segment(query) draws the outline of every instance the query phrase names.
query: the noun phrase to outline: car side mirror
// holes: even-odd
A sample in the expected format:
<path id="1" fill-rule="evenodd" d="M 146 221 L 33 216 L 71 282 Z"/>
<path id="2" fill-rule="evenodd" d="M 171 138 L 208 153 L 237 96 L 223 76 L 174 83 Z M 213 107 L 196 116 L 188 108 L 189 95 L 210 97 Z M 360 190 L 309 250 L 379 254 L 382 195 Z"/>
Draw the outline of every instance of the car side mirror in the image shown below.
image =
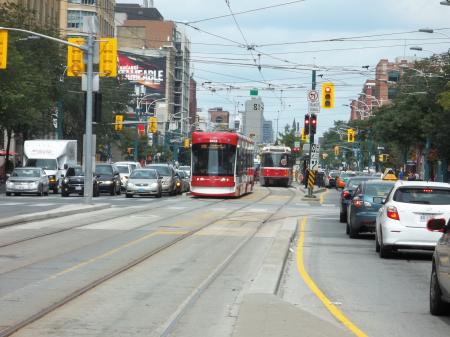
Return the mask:
<path id="1" fill-rule="evenodd" d="M 430 219 L 427 223 L 427 229 L 434 232 L 435 231 L 445 233 L 446 231 L 446 223 L 445 219 L 441 218 L 439 219 Z"/>
<path id="2" fill-rule="evenodd" d="M 61 178 L 64 178 L 64 174 L 61 174 Z"/>

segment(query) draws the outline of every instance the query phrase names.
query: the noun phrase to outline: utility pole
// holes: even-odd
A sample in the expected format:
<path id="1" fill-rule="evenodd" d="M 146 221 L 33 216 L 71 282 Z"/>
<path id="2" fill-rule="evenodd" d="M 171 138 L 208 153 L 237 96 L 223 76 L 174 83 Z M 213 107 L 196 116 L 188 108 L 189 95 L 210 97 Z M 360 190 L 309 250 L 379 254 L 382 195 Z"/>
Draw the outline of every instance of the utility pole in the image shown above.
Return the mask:
<path id="1" fill-rule="evenodd" d="M 309 163 L 308 161 L 309 174 L 311 174 L 312 166 L 312 162 L 311 158 L 312 152 L 312 146 L 314 143 L 314 134 L 312 134 L 311 119 L 312 114 L 308 110 L 309 126 Z M 312 85 L 311 89 L 314 90 L 316 89 L 316 70 L 312 70 Z M 313 195 L 313 188 L 309 187 L 309 183 L 308 186 L 308 197 L 312 197 Z"/>

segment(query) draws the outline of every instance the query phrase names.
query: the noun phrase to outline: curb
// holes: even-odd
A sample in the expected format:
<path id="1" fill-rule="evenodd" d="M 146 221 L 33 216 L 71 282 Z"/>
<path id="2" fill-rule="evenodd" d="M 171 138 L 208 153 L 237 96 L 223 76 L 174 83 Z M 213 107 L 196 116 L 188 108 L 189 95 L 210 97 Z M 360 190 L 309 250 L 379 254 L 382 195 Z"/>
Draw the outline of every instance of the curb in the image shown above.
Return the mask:
<path id="1" fill-rule="evenodd" d="M 297 223 L 296 219 L 286 219 L 281 226 L 273 242 L 271 247 L 262 264 L 249 290 L 249 293 L 253 293 L 276 294 L 283 274 L 284 267 L 289 255 L 289 250 L 297 232 Z"/>
<path id="2" fill-rule="evenodd" d="M 17 215 L 0 221 L 0 227 L 5 227 L 23 223 L 32 221 L 36 221 L 57 218 L 77 214 L 86 213 L 106 209 L 112 206 L 109 204 L 98 204 L 96 205 L 92 205 L 69 209 L 67 210 L 54 210 L 36 213 L 27 214 L 23 215 Z"/>

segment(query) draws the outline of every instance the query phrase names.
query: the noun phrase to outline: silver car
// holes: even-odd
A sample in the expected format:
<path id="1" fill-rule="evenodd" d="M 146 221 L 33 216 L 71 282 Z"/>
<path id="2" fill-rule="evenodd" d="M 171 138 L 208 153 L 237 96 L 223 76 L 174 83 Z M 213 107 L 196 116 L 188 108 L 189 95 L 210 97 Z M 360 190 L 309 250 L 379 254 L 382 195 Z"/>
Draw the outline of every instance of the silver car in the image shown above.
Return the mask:
<path id="1" fill-rule="evenodd" d="M 127 182 L 126 187 L 126 197 L 129 198 L 133 197 L 135 195 L 154 195 L 159 199 L 162 195 L 162 178 L 155 169 L 135 169 L 131 174 Z"/>
<path id="2" fill-rule="evenodd" d="M 9 196 L 14 192 L 14 195 L 29 194 L 36 194 L 40 196 L 44 195 L 48 195 L 49 191 L 49 182 L 48 178 L 43 169 L 39 168 L 31 167 L 24 167 L 22 168 L 16 168 L 11 174 L 6 182 L 6 195 Z"/>

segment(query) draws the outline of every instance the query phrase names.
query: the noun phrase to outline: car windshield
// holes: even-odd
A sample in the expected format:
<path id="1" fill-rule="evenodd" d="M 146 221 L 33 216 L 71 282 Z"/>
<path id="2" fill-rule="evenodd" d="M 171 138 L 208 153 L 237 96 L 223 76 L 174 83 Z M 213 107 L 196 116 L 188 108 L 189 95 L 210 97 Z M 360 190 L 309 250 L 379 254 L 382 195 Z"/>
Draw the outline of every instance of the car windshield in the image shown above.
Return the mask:
<path id="1" fill-rule="evenodd" d="M 179 172 L 178 170 L 178 174 L 180 178 L 185 178 L 186 177 L 186 173 L 184 171 L 180 170 Z"/>
<path id="2" fill-rule="evenodd" d="M 119 171 L 119 173 L 129 173 L 129 167 L 125 165 L 116 165 L 116 166 Z"/>
<path id="3" fill-rule="evenodd" d="M 41 168 L 45 170 L 56 170 L 58 169 L 57 162 L 55 159 L 28 159 L 26 163 L 26 166 L 33 167 L 37 167 Z"/>
<path id="4" fill-rule="evenodd" d="M 16 169 L 12 172 L 11 177 L 30 177 L 28 178 L 35 177 L 40 177 L 40 170 L 38 169 Z"/>
<path id="5" fill-rule="evenodd" d="M 133 171 L 131 175 L 130 174 L 130 179 L 156 179 L 157 177 L 157 171 L 155 170 L 146 169 L 142 170 L 138 169 L 134 171 Z"/>
<path id="6" fill-rule="evenodd" d="M 101 175 L 103 174 L 112 175 L 112 167 L 109 165 L 97 165 L 95 171 L 95 173 Z"/>
<path id="7" fill-rule="evenodd" d="M 364 193 L 366 195 L 380 197 L 386 197 L 394 185 L 394 182 L 390 183 L 376 183 L 367 184 Z"/>
<path id="8" fill-rule="evenodd" d="M 185 171 L 190 171 L 190 166 L 180 166 L 179 169 Z"/>
<path id="9" fill-rule="evenodd" d="M 393 198 L 394 201 L 405 203 L 423 204 L 432 205 L 450 205 L 450 189 L 446 188 L 422 187 L 402 187 L 397 190 L 394 195 Z"/>
<path id="10" fill-rule="evenodd" d="M 81 167 L 71 167 L 67 169 L 66 176 L 80 176 L 84 175 L 84 174 Z"/>
<path id="11" fill-rule="evenodd" d="M 157 166 L 156 165 L 154 166 L 150 166 L 150 168 L 157 170 L 158 174 L 162 176 L 171 176 L 171 170 L 169 166 L 165 165 L 161 165 Z"/>

